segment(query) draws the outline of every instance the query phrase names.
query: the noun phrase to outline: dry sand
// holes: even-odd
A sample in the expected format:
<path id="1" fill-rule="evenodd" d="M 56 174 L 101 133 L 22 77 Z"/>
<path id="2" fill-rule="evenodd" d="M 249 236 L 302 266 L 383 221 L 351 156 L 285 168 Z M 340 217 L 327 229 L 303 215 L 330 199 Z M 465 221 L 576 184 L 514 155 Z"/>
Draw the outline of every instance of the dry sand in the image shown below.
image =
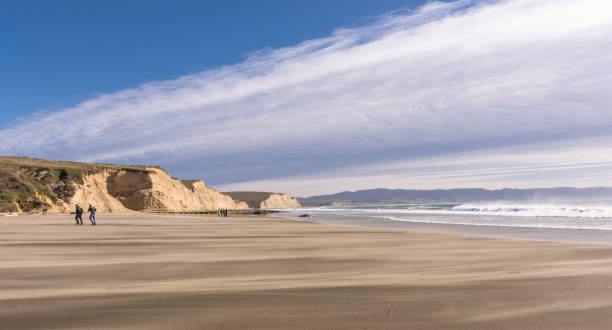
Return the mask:
<path id="1" fill-rule="evenodd" d="M 500 328 L 609 328 L 612 320 L 612 247 L 488 239 L 403 230 L 352 228 L 293 221 L 272 217 L 236 217 L 157 215 L 98 215 L 98 226 L 74 226 L 69 215 L 0 217 L 0 329 L 7 329 L 317 329 Z"/>

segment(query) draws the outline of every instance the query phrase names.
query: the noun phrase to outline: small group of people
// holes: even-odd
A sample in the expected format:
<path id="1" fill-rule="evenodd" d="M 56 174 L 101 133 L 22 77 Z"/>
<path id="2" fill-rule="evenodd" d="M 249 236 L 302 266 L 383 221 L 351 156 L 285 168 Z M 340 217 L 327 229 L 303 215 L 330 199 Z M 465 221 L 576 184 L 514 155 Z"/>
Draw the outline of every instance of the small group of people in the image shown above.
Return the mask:
<path id="1" fill-rule="evenodd" d="M 218 209 L 217 215 L 223 217 L 227 217 L 228 215 L 228 210 L 226 209 Z"/>
<path id="2" fill-rule="evenodd" d="M 82 218 L 83 210 L 77 203 L 76 206 L 76 216 L 75 214 L 76 225 L 83 225 L 83 220 Z M 96 209 L 93 205 L 89 204 L 88 212 L 90 212 L 89 220 L 90 220 L 92 225 L 96 225 L 96 221 L 95 217 Z"/>

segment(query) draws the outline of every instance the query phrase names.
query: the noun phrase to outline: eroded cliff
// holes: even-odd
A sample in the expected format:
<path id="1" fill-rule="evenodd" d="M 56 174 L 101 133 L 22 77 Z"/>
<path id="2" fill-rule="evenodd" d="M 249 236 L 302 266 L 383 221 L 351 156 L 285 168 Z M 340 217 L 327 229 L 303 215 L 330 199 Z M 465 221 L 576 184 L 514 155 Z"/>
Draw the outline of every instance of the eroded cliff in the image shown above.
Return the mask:
<path id="1" fill-rule="evenodd" d="M 110 174 L 107 179 L 107 187 L 109 194 L 117 199 L 127 208 L 133 210 L 161 210 L 166 209 L 176 212 L 203 211 L 219 209 L 248 209 L 247 203 L 239 202 L 226 195 L 205 186 L 202 180 L 192 182 L 189 188 L 179 180 L 171 177 L 164 170 L 157 168 L 147 168 L 148 172 L 129 171 L 118 171 Z"/>
<path id="2" fill-rule="evenodd" d="M 191 181 L 187 186 L 179 180 L 171 177 L 160 168 L 141 166 L 124 166 L 50 161 L 15 157 L 0 157 L 0 212 L 72 212 L 76 203 L 85 208 L 92 203 L 99 212 L 114 212 L 125 213 L 137 211 L 200 212 L 220 209 L 247 209 L 248 205 L 244 202 L 236 201 L 231 197 L 205 186 L 203 181 Z"/>
<path id="3" fill-rule="evenodd" d="M 253 208 L 268 209 L 298 208 L 301 206 L 297 199 L 288 195 L 283 193 L 261 192 L 239 191 L 233 192 L 223 192 L 226 194 L 237 200 L 243 201 L 247 203 L 249 207 Z"/>

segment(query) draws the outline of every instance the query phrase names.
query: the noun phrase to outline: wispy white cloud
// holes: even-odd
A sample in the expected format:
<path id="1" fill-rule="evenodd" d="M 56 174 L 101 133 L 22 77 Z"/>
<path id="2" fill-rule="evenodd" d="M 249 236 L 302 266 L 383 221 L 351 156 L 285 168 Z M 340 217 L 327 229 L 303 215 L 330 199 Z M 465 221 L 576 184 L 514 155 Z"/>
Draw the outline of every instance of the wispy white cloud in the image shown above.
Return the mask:
<path id="1" fill-rule="evenodd" d="M 482 156 L 481 150 L 555 141 L 571 141 L 590 137 L 610 135 L 612 95 L 608 90 L 612 83 L 612 2 L 601 0 L 510 0 L 506 1 L 481 1 L 433 2 L 415 11 L 400 11 L 381 17 L 375 24 L 355 29 L 339 29 L 328 38 L 306 41 L 294 47 L 256 52 L 243 63 L 97 97 L 71 108 L 28 119 L 0 132 L 0 153 L 75 160 L 153 163 L 165 166 L 175 175 L 206 178 L 213 183 L 226 185 L 241 182 L 308 175 L 312 179 L 328 180 L 326 186 L 341 189 L 360 187 L 368 181 L 355 173 L 360 180 L 334 184 L 326 174 L 359 167 L 382 171 L 386 164 L 424 159 L 453 152 L 468 152 L 477 160 Z M 468 182 L 449 177 L 447 183 L 464 184 Z M 407 186 L 415 182 L 405 178 L 400 184 Z"/>
<path id="2" fill-rule="evenodd" d="M 555 142 L 538 143 L 503 147 L 488 148 L 465 152 L 451 152 L 439 155 L 417 157 L 412 159 L 367 165 L 358 165 L 314 174 L 236 183 L 219 186 L 223 191 L 242 190 L 250 190 L 289 191 L 297 196 L 304 196 L 339 192 L 338 187 L 343 187 L 350 190 L 367 189 L 375 187 L 421 189 L 446 189 L 462 187 L 485 187 L 495 189 L 510 187 L 528 188 L 569 186 L 580 187 L 604 186 L 612 181 L 612 138 L 604 138 L 567 140 L 562 144 Z"/>

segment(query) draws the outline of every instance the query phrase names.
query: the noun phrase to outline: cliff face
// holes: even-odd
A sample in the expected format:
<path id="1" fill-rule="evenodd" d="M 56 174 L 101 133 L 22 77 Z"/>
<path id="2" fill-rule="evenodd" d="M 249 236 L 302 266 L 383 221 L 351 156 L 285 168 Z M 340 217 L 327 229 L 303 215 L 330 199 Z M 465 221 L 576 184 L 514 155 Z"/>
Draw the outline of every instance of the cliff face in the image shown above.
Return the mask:
<path id="1" fill-rule="evenodd" d="M 0 160 L 0 212 L 72 212 L 76 204 L 81 205 L 85 210 L 90 203 L 100 212 L 112 212 L 125 213 L 137 211 L 153 211 L 188 212 L 206 211 L 220 209 L 248 209 L 246 202 L 239 202 L 226 195 L 205 186 L 203 181 L 190 181 L 190 185 L 185 185 L 179 180 L 171 177 L 160 168 L 140 166 L 136 167 L 104 165 L 94 165 L 79 163 L 55 162 L 40 160 L 36 162 L 17 162 L 1 164 L 3 160 L 12 158 L 3 156 Z"/>
<path id="2" fill-rule="evenodd" d="M 301 207 L 300 203 L 294 198 L 286 194 L 282 193 L 260 192 L 236 191 L 238 192 L 223 192 L 226 194 L 237 200 L 243 201 L 247 203 L 249 207 L 253 208 L 268 209 L 297 208 Z"/>
<path id="3" fill-rule="evenodd" d="M 108 180 L 116 170 L 103 170 L 97 173 L 83 175 L 83 184 L 75 184 L 75 192 L 72 197 L 62 201 L 61 205 L 56 209 L 48 210 L 48 212 L 70 212 L 74 211 L 75 205 L 79 204 L 82 208 L 86 209 L 89 204 L 94 205 L 99 212 L 104 212 L 127 213 L 136 209 L 131 209 L 125 206 L 122 202 L 109 192 L 109 185 Z"/>
<path id="4" fill-rule="evenodd" d="M 260 204 L 260 208 L 265 209 L 291 208 L 297 208 L 301 207 L 300 203 L 294 198 L 286 194 L 272 193 L 267 199 L 263 200 Z"/>
<path id="5" fill-rule="evenodd" d="M 126 208 L 134 210 L 149 210 L 166 209 L 179 212 L 186 211 L 200 211 L 220 209 L 248 209 L 247 203 L 237 202 L 230 197 L 210 188 L 205 187 L 204 182 L 200 180 L 194 182 L 188 187 L 178 180 L 170 177 L 165 171 L 157 168 L 148 168 L 148 172 L 119 171 L 111 174 L 107 180 L 108 193 L 118 199 Z"/>

